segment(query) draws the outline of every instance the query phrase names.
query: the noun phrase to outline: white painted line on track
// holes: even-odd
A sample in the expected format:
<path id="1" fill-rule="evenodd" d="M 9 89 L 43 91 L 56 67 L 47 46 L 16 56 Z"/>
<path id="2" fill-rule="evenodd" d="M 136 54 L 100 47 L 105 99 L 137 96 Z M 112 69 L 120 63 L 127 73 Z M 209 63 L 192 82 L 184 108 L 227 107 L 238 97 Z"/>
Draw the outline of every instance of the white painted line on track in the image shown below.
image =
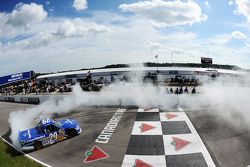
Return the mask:
<path id="1" fill-rule="evenodd" d="M 211 167 L 216 167 L 208 151 L 200 137 L 198 133 L 194 127 L 192 123 L 188 117 L 187 118 L 186 123 L 187 123 L 189 127 L 192 132 L 196 137 L 200 144 L 200 148 L 201 147 L 203 152 L 202 152 L 204 157 L 206 161 L 208 166 Z M 177 106 L 178 110 L 182 112 L 184 112 L 183 108 L 182 108 L 179 106 Z"/>
<path id="2" fill-rule="evenodd" d="M 182 108 L 178 105 L 177 104 L 177 108 L 180 112 L 184 112 L 183 108 Z"/>
<path id="3" fill-rule="evenodd" d="M 0 135 L 0 137 L 3 141 L 9 145 L 17 151 L 24 155 L 26 157 L 42 165 L 43 166 L 48 167 L 52 167 L 52 166 L 45 163 L 29 155 L 24 153 L 24 152 L 19 150 L 12 144 L 6 140 L 2 137 Z"/>

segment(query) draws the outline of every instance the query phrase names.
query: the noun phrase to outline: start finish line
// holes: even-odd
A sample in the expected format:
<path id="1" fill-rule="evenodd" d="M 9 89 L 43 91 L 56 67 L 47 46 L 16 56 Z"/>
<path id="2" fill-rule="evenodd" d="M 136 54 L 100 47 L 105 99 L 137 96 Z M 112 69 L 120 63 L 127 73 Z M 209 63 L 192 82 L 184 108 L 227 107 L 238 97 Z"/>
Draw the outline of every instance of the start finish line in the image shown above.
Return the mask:
<path id="1" fill-rule="evenodd" d="M 123 113 L 127 110 L 125 109 L 118 109 L 116 112 L 105 127 L 102 131 L 101 133 L 95 141 L 97 143 L 108 143 L 108 141 L 109 141 L 119 122 L 123 115 Z"/>

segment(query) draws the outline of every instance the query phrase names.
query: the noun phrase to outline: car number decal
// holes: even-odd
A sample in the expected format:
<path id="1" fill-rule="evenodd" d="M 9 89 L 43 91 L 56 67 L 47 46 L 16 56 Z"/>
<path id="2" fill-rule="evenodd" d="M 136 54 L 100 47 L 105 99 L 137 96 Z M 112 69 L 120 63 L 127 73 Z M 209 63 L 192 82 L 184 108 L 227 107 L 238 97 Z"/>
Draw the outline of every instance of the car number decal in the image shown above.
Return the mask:
<path id="1" fill-rule="evenodd" d="M 55 133 L 50 133 L 49 136 L 49 142 L 52 143 L 55 141 L 57 141 L 57 132 L 53 132 Z"/>
<path id="2" fill-rule="evenodd" d="M 50 123 L 50 119 L 48 118 L 43 120 L 42 119 L 42 124 L 45 124 Z"/>

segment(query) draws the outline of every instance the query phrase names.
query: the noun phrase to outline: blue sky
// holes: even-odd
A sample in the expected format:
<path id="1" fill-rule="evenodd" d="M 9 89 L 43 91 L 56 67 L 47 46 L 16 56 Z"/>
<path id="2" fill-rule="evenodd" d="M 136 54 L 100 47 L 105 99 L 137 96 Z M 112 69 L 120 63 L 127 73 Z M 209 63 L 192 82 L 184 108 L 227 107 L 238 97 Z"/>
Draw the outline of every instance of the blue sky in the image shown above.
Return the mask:
<path id="1" fill-rule="evenodd" d="M 72 7 L 73 0 L 47 0 L 49 1 L 43 0 L 25 0 L 21 1 L 17 0 L 12 0 L 10 1 L 8 0 L 4 0 L 0 2 L 0 8 L 1 12 L 11 12 L 17 3 L 33 3 L 42 4 L 47 11 L 50 9 L 56 8 L 55 9 L 54 11 L 49 13 L 50 16 L 59 17 L 65 16 L 66 17 L 74 17 L 83 16 L 90 11 L 97 10 L 103 10 L 108 11 L 117 12 L 119 11 L 118 6 L 123 3 L 129 3 L 138 2 L 135 0 L 109 0 L 105 1 L 101 0 L 89 0 L 88 3 L 88 9 L 83 12 L 79 12 L 74 10 Z M 48 2 L 50 3 L 48 5 L 47 1 Z"/>
<path id="2" fill-rule="evenodd" d="M 250 21 L 250 2 L 243 0 L 147 0 L 140 1 L 136 0 L 45 0 L 27 0 L 23 1 L 13 0 L 1 0 L 0 5 L 0 75 L 27 70 L 34 70 L 38 72 L 42 72 L 66 70 L 101 66 L 114 63 L 140 63 L 148 61 L 154 61 L 154 55 L 159 53 L 159 62 L 170 62 L 170 54 L 174 54 L 174 62 L 193 62 L 198 63 L 201 56 L 209 56 L 213 58 L 215 63 L 222 64 L 233 64 L 244 68 L 248 68 L 250 64 L 250 43 L 249 39 Z"/>

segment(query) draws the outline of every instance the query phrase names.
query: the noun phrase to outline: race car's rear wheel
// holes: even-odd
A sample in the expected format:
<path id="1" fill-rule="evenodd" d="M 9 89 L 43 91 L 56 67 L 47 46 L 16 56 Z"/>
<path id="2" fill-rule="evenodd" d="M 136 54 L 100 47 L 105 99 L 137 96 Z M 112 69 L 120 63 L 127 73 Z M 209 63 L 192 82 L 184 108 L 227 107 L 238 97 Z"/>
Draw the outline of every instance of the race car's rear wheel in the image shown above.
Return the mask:
<path id="1" fill-rule="evenodd" d="M 34 145 L 35 150 L 39 150 L 43 148 L 43 146 L 41 142 L 37 141 L 36 142 L 35 140 Z"/>
<path id="2" fill-rule="evenodd" d="M 74 129 L 69 129 L 67 132 L 68 137 L 71 138 L 77 135 L 77 131 Z"/>

